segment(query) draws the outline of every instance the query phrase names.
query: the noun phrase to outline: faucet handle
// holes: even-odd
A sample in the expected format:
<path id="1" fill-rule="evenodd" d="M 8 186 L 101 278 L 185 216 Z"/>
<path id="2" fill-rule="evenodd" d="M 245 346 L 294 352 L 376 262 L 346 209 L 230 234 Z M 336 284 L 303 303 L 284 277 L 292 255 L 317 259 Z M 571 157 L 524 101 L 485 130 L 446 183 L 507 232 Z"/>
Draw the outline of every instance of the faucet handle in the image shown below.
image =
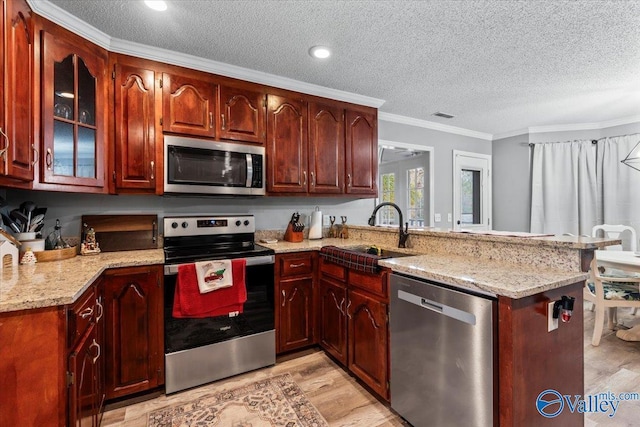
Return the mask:
<path id="1" fill-rule="evenodd" d="M 404 233 L 407 234 L 408 234 L 408 222 L 405 222 L 405 228 Z"/>

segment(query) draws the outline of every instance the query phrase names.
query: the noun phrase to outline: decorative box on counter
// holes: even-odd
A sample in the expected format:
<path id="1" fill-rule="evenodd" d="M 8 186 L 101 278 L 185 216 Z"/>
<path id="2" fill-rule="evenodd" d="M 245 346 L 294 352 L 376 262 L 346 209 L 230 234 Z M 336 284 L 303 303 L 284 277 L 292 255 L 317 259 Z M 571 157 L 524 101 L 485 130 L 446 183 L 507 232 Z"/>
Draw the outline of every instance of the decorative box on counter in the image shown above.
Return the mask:
<path id="1" fill-rule="evenodd" d="M 107 252 L 148 249 L 158 249 L 158 220 L 157 215 L 146 215 L 122 214 L 120 215 L 82 215 L 82 225 L 83 229 L 93 228 L 95 235 L 95 240 L 99 245 L 101 252 Z"/>

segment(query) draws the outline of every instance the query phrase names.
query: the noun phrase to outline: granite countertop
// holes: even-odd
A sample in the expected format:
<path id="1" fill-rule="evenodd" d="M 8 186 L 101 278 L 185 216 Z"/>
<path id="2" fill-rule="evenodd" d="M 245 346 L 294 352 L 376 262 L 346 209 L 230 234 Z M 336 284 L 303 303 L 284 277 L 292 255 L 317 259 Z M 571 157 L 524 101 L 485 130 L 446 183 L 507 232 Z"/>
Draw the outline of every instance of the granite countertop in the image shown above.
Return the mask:
<path id="1" fill-rule="evenodd" d="M 91 256 L 77 256 L 73 258 L 57 261 L 37 263 L 33 265 L 22 265 L 6 267 L 0 271 L 0 312 L 5 312 L 70 304 L 77 300 L 82 294 L 101 274 L 106 269 L 111 268 L 158 264 L 164 264 L 164 253 L 162 249 L 153 249 L 102 253 Z"/>
<path id="2" fill-rule="evenodd" d="M 528 265 L 485 259 L 471 259 L 467 257 L 451 255 L 420 255 L 407 257 L 380 260 L 378 264 L 387 267 L 396 272 L 404 273 L 415 277 L 440 282 L 475 291 L 517 299 L 585 280 L 589 277 L 589 273 L 536 268 Z"/>
<path id="3" fill-rule="evenodd" d="M 306 239 L 301 242 L 297 243 L 288 242 L 283 240 L 276 243 L 270 244 L 259 242 L 260 245 L 274 250 L 277 254 L 306 251 L 319 250 L 324 246 L 335 246 L 346 249 L 361 246 L 371 246 L 371 240 L 346 239 L 332 238 L 324 238 L 312 240 Z M 419 254 L 415 250 L 399 248 L 392 248 L 382 247 L 385 249 L 391 249 L 396 252 L 404 252 L 408 254 L 415 255 Z"/>

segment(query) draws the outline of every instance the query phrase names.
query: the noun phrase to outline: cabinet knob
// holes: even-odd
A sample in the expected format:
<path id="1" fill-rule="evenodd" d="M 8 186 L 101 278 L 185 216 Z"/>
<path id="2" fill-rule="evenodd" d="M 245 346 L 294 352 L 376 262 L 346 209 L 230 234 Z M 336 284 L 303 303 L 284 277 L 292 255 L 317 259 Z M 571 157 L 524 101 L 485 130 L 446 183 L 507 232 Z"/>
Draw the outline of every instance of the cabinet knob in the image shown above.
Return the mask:
<path id="1" fill-rule="evenodd" d="M 32 148 L 34 152 L 34 158 L 32 162 L 32 166 L 35 166 L 39 159 L 39 152 L 35 146 L 36 145 L 32 144 Z"/>

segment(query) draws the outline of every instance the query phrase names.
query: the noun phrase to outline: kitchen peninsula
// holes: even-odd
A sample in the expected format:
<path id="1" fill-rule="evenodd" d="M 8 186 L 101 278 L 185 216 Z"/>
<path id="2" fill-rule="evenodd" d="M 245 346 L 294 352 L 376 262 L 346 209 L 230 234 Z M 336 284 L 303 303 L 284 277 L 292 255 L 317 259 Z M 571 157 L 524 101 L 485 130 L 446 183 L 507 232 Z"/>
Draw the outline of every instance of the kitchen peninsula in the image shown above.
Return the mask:
<path id="1" fill-rule="evenodd" d="M 550 236 L 530 238 L 467 234 L 435 230 L 411 231 L 405 252 L 417 255 L 378 262 L 388 269 L 439 282 L 495 295 L 498 301 L 496 332 L 497 376 L 495 418 L 500 426 L 541 425 L 561 422 L 565 425 L 583 425 L 582 416 L 563 413 L 552 421 L 543 418 L 535 411 L 535 398 L 543 389 L 554 388 L 568 394 L 583 394 L 583 361 L 582 316 L 575 316 L 570 323 L 560 325 L 557 331 L 547 332 L 546 304 L 564 295 L 576 297 L 574 311 L 582 312 L 582 285 L 587 276 L 583 267 L 595 249 L 618 243 L 607 239 Z M 104 254 L 30 266 L 8 267 L 2 270 L 0 288 L 0 337 L 2 342 L 0 364 L 3 386 L 0 397 L 2 417 L 18 414 L 31 417 L 26 423 L 55 418 L 64 420 L 66 356 L 65 331 L 62 307 L 77 304 L 84 291 L 108 268 L 162 264 L 164 260 L 161 250 L 145 250 Z M 344 248 L 372 244 L 392 250 L 397 242 L 397 229 L 351 225 L 349 239 L 325 239 L 295 243 L 281 242 L 265 245 L 275 250 L 276 256 L 319 250 L 322 246 L 335 245 Z M 34 341 L 26 342 L 19 337 L 22 333 L 33 332 Z M 268 236 L 269 232 L 258 231 L 256 237 Z M 41 402 L 35 410 L 30 407 L 33 401 Z"/>

